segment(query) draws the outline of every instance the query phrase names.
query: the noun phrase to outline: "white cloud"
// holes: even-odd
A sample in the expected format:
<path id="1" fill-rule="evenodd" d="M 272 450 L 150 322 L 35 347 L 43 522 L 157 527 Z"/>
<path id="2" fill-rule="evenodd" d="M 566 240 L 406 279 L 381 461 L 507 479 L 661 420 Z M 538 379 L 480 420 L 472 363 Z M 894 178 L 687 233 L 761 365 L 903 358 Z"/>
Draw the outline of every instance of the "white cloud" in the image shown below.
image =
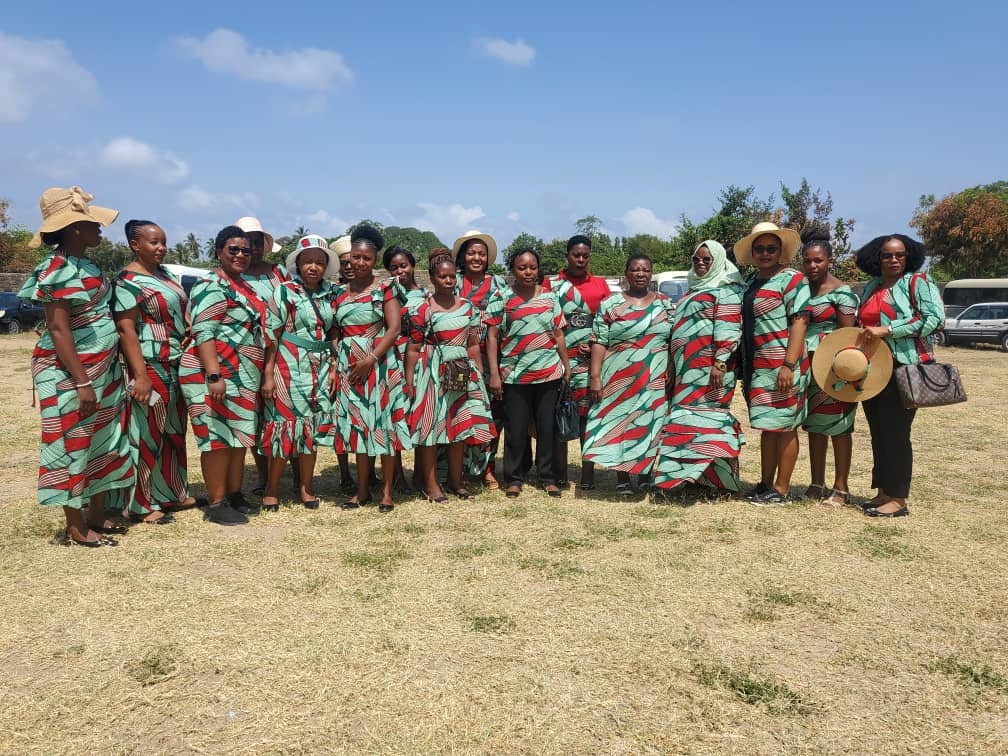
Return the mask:
<path id="1" fill-rule="evenodd" d="M 457 204 L 443 206 L 432 203 L 418 203 L 417 207 L 423 212 L 422 216 L 415 219 L 408 224 L 422 230 L 433 230 L 440 239 L 446 243 L 466 230 L 470 229 L 473 222 L 486 216 L 484 212 L 478 205 L 470 208 Z"/>
<path id="2" fill-rule="evenodd" d="M 87 167 L 91 165 L 93 160 L 85 150 L 69 150 L 65 148 L 47 148 L 43 150 L 33 150 L 25 155 L 25 163 L 32 172 L 49 180 L 58 181 L 75 181 L 86 172 Z"/>
<path id="3" fill-rule="evenodd" d="M 230 74 L 247 79 L 312 91 L 328 91 L 337 85 L 351 82 L 354 75 L 338 52 L 310 47 L 305 47 L 285 52 L 277 52 L 266 49 L 253 49 L 242 35 L 230 29 L 216 29 L 203 38 L 181 37 L 175 40 L 176 47 L 201 62 L 212 72 Z"/>
<path id="4" fill-rule="evenodd" d="M 507 220 L 513 222 L 517 222 L 522 218 L 518 212 L 512 211 L 507 214 L 506 217 Z"/>
<path id="5" fill-rule="evenodd" d="M 111 140 L 100 151 L 99 162 L 107 166 L 128 170 L 163 183 L 174 183 L 184 179 L 191 173 L 186 162 L 169 153 L 159 150 L 144 142 L 128 137 L 119 137 Z"/>
<path id="6" fill-rule="evenodd" d="M 240 211 L 238 215 L 252 210 L 258 203 L 258 198 L 253 192 L 247 192 L 239 194 L 213 193 L 206 190 L 196 184 L 192 184 L 179 192 L 177 200 L 180 206 L 185 210 L 191 212 L 208 214 Z"/>
<path id="7" fill-rule="evenodd" d="M 637 207 L 625 212 L 621 218 L 628 235 L 649 234 L 665 239 L 672 237 L 678 230 L 677 224 L 673 221 L 661 219 L 649 208 Z"/>
<path id="8" fill-rule="evenodd" d="M 474 41 L 476 48 L 486 56 L 514 66 L 527 66 L 531 64 L 536 54 L 535 49 L 519 38 L 512 42 L 499 38 L 480 38 Z"/>
<path id="9" fill-rule="evenodd" d="M 313 232 L 331 235 L 342 234 L 352 224 L 340 218 L 334 216 L 324 209 L 321 209 L 305 218 L 309 222 L 308 226 Z"/>
<path id="10" fill-rule="evenodd" d="M 46 115 L 51 115 L 54 108 L 61 108 L 97 97 L 97 82 L 94 76 L 75 61 L 61 40 L 28 39 L 0 32 L 0 123 L 15 123 L 27 121 L 40 104 L 45 103 Z"/>

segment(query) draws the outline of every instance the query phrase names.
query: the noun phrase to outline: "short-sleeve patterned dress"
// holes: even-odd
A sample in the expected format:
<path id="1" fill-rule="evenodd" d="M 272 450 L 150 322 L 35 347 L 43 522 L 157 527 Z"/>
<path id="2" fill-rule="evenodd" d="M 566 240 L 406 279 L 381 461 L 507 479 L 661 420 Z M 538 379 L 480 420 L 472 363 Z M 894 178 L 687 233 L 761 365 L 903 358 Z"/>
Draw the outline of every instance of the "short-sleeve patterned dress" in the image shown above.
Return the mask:
<path id="1" fill-rule="evenodd" d="M 231 448 L 255 448 L 259 426 L 261 378 L 265 360 L 264 326 L 265 306 L 246 281 L 233 279 L 218 271 L 209 277 L 195 284 L 190 293 L 190 314 L 192 341 L 182 356 L 179 369 L 179 377 L 198 448 L 202 452 Z M 220 365 L 220 374 L 226 385 L 225 399 L 218 403 L 209 397 L 198 347 L 205 342 L 215 342 Z"/>
<path id="2" fill-rule="evenodd" d="M 479 315 L 470 302 L 463 300 L 458 308 L 449 312 L 433 310 L 429 302 L 424 302 L 411 320 L 411 341 L 422 345 L 423 359 L 418 362 L 415 383 L 416 390 L 408 420 L 414 446 L 430 446 L 463 442 L 471 446 L 484 446 L 498 435 L 490 414 L 486 389 L 480 372 L 468 355 L 469 334 L 479 327 Z M 465 391 L 443 391 L 440 382 L 441 366 L 446 360 L 466 359 L 470 364 L 468 387 Z"/>
<path id="3" fill-rule="evenodd" d="M 671 329 L 670 300 L 660 292 L 645 306 L 637 306 L 627 301 L 623 293 L 616 293 L 602 302 L 593 324 L 593 334 L 597 343 L 607 348 L 601 370 L 602 396 L 600 402 L 589 408 L 583 458 L 607 468 L 634 474 L 650 473 L 657 454 L 659 437 L 667 419 L 666 377 Z"/>
<path id="4" fill-rule="evenodd" d="M 332 446 L 334 430 L 333 403 L 328 391 L 332 364 L 328 334 L 334 323 L 333 301 L 335 288 L 327 281 L 321 281 L 318 291 L 312 292 L 297 279 L 280 283 L 275 289 L 266 309 L 266 329 L 272 343 L 276 342 L 276 355 L 273 377 L 275 387 L 273 400 L 264 400 L 260 450 L 264 455 L 276 458 L 288 458 L 314 453 L 319 445 Z"/>
<path id="5" fill-rule="evenodd" d="M 74 378 L 61 363 L 48 330 L 41 337 L 32 354 L 31 367 L 41 413 L 41 437 L 38 500 L 40 504 L 81 509 L 94 494 L 134 486 L 134 476 L 125 411 L 126 395 L 118 348 L 118 335 L 110 310 L 112 287 L 93 260 L 56 253 L 45 258 L 31 274 L 18 293 L 19 297 L 41 303 L 66 302 L 70 304 L 70 326 L 76 350 L 97 398 L 97 410 L 86 419 L 80 416 Z"/>
<path id="6" fill-rule="evenodd" d="M 489 368 L 486 359 L 486 339 L 489 326 L 500 326 L 502 321 L 505 293 L 509 290 L 505 282 L 500 276 L 486 274 L 479 284 L 474 285 L 469 279 L 460 274 L 455 294 L 470 301 L 476 309 L 480 318 L 478 339 L 483 363 L 482 370 L 485 383 L 489 378 Z"/>
<path id="7" fill-rule="evenodd" d="M 821 340 L 838 327 L 838 315 L 856 316 L 859 300 L 848 285 L 842 285 L 826 293 L 810 298 L 808 305 L 809 323 L 806 335 L 806 346 L 810 361 Z M 806 391 L 807 415 L 802 427 L 808 432 L 831 436 L 852 433 L 857 403 L 843 402 L 831 397 L 820 389 L 813 376 L 810 377 Z"/>
<path id="8" fill-rule="evenodd" d="M 351 365 L 375 353 L 375 346 L 385 333 L 384 303 L 398 299 L 395 285 L 384 285 L 376 281 L 369 289 L 359 293 L 350 290 L 348 284 L 337 287 L 334 300 L 335 322 L 339 330 L 339 339 L 336 357 L 336 391 L 334 412 L 336 420 L 336 434 L 334 446 L 336 452 L 364 454 L 373 457 L 389 455 L 411 447 L 410 432 L 406 422 L 407 402 L 403 388 L 403 373 L 394 347 L 376 362 L 373 372 L 361 383 L 352 382 L 349 375 Z"/>
<path id="9" fill-rule="evenodd" d="M 805 419 L 806 407 L 805 391 L 811 366 L 804 345 L 794 372 L 792 389 L 780 393 L 776 388 L 778 370 L 783 366 L 791 321 L 797 317 L 806 317 L 810 291 L 803 274 L 791 268 L 784 268 L 769 279 L 750 277 L 743 299 L 743 358 L 740 378 L 749 408 L 750 424 L 754 429 L 783 432 L 797 429 Z"/>
<path id="10" fill-rule="evenodd" d="M 186 441 L 186 405 L 179 383 L 178 372 L 183 343 L 188 331 L 186 316 L 188 297 L 179 282 L 165 268 L 159 268 L 156 276 L 123 269 L 115 281 L 113 311 L 120 313 L 136 308 L 136 330 L 147 375 L 161 400 L 154 404 L 142 406 L 135 401 L 128 401 L 127 411 L 137 479 L 133 499 L 128 503 L 129 511 L 142 516 L 182 502 L 188 497 Z"/>
<path id="11" fill-rule="evenodd" d="M 727 284 L 714 288 L 690 291 L 678 302 L 673 321 L 670 352 L 673 381 L 669 415 L 660 438 L 660 449 L 654 472 L 654 485 L 670 491 L 693 481 L 719 490 L 738 491 L 740 486 L 738 456 L 745 441 L 739 423 L 730 410 L 736 381 L 736 353 L 741 337 L 741 316 L 742 290 L 740 284 Z M 725 362 L 727 367 L 720 387 L 710 387 L 710 373 L 715 361 Z"/>
<path id="12" fill-rule="evenodd" d="M 500 371 L 503 384 L 522 384 L 543 383 L 563 378 L 563 368 L 553 331 L 566 325 L 558 296 L 555 292 L 545 290 L 528 300 L 521 298 L 509 289 L 504 293 L 504 314 L 501 327 L 500 360 Z"/>

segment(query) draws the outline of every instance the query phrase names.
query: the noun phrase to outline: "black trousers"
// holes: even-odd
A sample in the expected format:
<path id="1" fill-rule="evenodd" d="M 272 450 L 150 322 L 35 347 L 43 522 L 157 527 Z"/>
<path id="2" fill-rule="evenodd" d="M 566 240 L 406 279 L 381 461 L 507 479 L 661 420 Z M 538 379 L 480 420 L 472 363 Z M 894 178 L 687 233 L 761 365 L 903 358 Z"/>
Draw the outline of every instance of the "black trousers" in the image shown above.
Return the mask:
<path id="1" fill-rule="evenodd" d="M 913 455 L 911 437 L 911 428 L 917 409 L 905 409 L 902 404 L 894 374 L 882 392 L 873 398 L 863 402 L 863 409 L 870 429 L 873 458 L 872 487 L 881 489 L 890 497 L 903 498 L 908 497 L 912 475 Z"/>
<path id="2" fill-rule="evenodd" d="M 528 469 L 523 460 L 528 443 L 528 428 L 530 420 L 535 422 L 537 435 L 535 461 L 541 484 L 545 486 L 556 481 L 554 449 L 554 431 L 555 411 L 561 380 L 555 380 L 543 383 L 525 384 L 507 384 L 503 385 L 504 421 L 503 481 L 509 485 L 523 482 Z"/>

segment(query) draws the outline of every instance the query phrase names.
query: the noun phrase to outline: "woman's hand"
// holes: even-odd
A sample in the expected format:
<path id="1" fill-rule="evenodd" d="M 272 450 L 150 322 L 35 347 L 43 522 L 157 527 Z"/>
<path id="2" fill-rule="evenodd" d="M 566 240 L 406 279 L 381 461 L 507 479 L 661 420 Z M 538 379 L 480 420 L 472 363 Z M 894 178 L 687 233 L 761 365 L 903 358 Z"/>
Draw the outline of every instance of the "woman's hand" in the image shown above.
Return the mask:
<path id="1" fill-rule="evenodd" d="M 502 387 L 502 382 L 500 376 L 490 376 L 488 384 L 488 389 L 493 399 L 501 399 L 503 394 Z"/>
<path id="2" fill-rule="evenodd" d="M 577 350 L 580 354 L 586 356 L 590 355 L 591 351 L 591 344 L 587 342 L 578 345 Z"/>
<path id="3" fill-rule="evenodd" d="M 406 396 L 412 400 L 415 396 L 415 387 L 411 381 L 406 381 L 404 388 L 404 392 Z"/>
<path id="4" fill-rule="evenodd" d="M 141 405 L 148 405 L 153 388 L 150 378 L 145 373 L 134 378 L 131 394 L 133 399 Z"/>
<path id="5" fill-rule="evenodd" d="M 218 380 L 207 384 L 207 396 L 213 401 L 217 403 L 221 403 L 224 401 L 226 393 L 226 385 L 223 379 Z"/>
<path id="6" fill-rule="evenodd" d="M 864 332 L 869 334 L 875 338 L 881 339 L 890 335 L 891 333 L 889 326 L 870 326 L 864 328 Z"/>
<path id="7" fill-rule="evenodd" d="M 783 393 L 789 393 L 793 387 L 794 381 L 794 374 L 793 369 L 783 365 L 778 369 L 777 376 L 777 383 L 776 387 L 778 392 Z"/>
<path id="8" fill-rule="evenodd" d="M 76 390 L 78 402 L 79 413 L 82 418 L 88 417 L 95 413 L 97 406 L 97 396 L 92 385 L 78 387 Z"/>
<path id="9" fill-rule="evenodd" d="M 352 364 L 350 368 L 349 375 L 352 382 L 356 384 L 364 383 L 373 371 L 377 361 L 376 355 L 371 354 Z"/>
<path id="10" fill-rule="evenodd" d="M 337 392 L 338 386 L 338 378 L 337 373 L 334 368 L 330 373 L 328 381 L 328 387 L 329 393 L 331 398 L 334 398 Z"/>
<path id="11" fill-rule="evenodd" d="M 591 377 L 589 384 L 589 395 L 592 403 L 596 404 L 601 400 L 602 394 L 602 383 L 600 377 Z"/>
<path id="12" fill-rule="evenodd" d="M 274 400 L 275 396 L 275 382 L 271 373 L 267 373 L 263 378 L 261 389 L 261 394 L 264 400 Z"/>
<path id="13" fill-rule="evenodd" d="M 719 388 L 723 386 L 724 371 L 712 366 L 710 372 L 709 385 L 714 388 Z"/>

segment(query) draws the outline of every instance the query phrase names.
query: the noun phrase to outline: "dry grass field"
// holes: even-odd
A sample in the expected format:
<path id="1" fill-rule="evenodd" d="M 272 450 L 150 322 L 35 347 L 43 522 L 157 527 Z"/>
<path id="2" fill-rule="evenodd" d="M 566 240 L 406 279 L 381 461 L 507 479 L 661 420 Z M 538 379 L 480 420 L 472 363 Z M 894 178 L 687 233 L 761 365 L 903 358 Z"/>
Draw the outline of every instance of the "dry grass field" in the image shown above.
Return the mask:
<path id="1" fill-rule="evenodd" d="M 806 502 L 788 508 L 758 509 L 744 502 L 660 504 L 608 497 L 614 478 L 604 474 L 593 496 L 570 491 L 557 501 L 529 489 L 516 501 L 494 492 L 440 506 L 413 498 L 382 517 L 372 507 L 346 513 L 335 506 L 334 455 L 321 456 L 323 508 L 313 513 L 292 504 L 231 530 L 205 524 L 198 510 L 183 513 L 168 527 L 134 526 L 115 550 L 49 546 L 61 516 L 34 504 L 38 417 L 30 405 L 30 336 L 0 338 L 0 458 L 0 701 L 0 750 L 7 753 L 260 752 L 486 752 L 529 753 L 792 752 L 967 753 L 1008 751 L 1008 451 L 1008 355 L 989 349 L 952 348 L 939 355 L 960 365 L 970 398 L 968 404 L 919 412 L 914 431 L 917 464 L 909 519 L 878 522 L 853 509 L 828 510 Z M 858 415 L 852 489 L 867 494 L 869 453 L 865 421 Z M 756 434 L 743 455 L 743 480 L 758 477 Z M 804 443 L 793 492 L 809 483 Z"/>

